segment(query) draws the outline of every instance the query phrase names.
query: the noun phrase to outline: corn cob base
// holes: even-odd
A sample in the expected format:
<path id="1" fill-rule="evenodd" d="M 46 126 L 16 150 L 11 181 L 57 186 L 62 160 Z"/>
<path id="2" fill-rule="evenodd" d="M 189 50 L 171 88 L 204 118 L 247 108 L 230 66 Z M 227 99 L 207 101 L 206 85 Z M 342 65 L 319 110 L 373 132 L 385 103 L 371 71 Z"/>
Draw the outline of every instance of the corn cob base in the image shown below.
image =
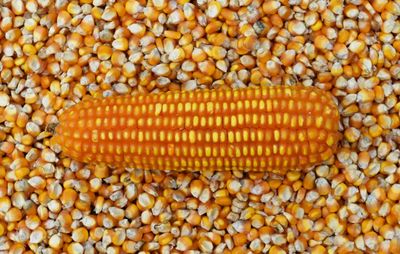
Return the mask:
<path id="1" fill-rule="evenodd" d="M 249 170 L 282 173 L 290 169 L 303 169 L 328 160 L 334 153 L 338 139 L 339 114 L 331 95 L 315 88 L 278 86 L 274 87 L 250 88 L 234 90 L 200 90 L 192 92 L 172 92 L 156 94 L 118 97 L 88 100 L 82 102 L 65 111 L 60 117 L 60 123 L 56 129 L 56 140 L 62 147 L 64 154 L 76 160 L 89 163 L 97 163 L 104 162 L 110 165 L 146 169 L 173 170 Z"/>

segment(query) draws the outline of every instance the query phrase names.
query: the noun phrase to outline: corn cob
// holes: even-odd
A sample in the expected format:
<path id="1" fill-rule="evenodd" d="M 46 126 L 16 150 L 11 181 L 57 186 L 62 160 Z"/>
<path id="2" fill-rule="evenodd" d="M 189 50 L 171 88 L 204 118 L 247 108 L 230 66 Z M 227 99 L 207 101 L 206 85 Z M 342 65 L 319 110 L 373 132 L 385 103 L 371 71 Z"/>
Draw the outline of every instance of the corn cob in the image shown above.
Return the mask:
<path id="1" fill-rule="evenodd" d="M 339 116 L 337 108 L 329 93 L 315 88 L 296 86 L 289 87 L 281 86 L 250 88 L 232 90 L 199 90 L 192 92 L 172 92 L 144 95 L 114 97 L 85 100 L 65 111 L 60 117 L 60 122 L 56 129 L 56 139 L 66 155 L 78 161 L 99 163 L 103 162 L 110 165 L 147 169 L 172 170 L 243 170 L 268 171 L 283 173 L 290 169 L 299 170 L 327 160 L 334 154 L 339 137 L 338 129 L 339 123 Z"/>

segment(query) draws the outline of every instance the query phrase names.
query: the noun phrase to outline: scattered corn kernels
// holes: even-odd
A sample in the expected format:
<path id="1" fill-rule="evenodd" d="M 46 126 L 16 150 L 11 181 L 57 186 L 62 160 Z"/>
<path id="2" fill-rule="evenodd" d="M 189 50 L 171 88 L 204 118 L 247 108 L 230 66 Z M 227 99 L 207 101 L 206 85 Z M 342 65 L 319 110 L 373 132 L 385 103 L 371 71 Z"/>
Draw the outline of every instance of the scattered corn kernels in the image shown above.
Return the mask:
<path id="1" fill-rule="evenodd" d="M 167 0 L 79 1 L 14 0 L 1 2 L 0 17 L 0 252 L 5 253 L 165 253 L 188 252 L 217 253 L 400 253 L 399 222 L 399 152 L 400 38 L 400 2 L 396 0 L 347 1 L 253 0 L 228 1 L 220 0 L 195 1 Z M 222 171 L 168 172 L 83 164 L 60 154 L 60 147 L 51 140 L 51 134 L 65 109 L 82 100 L 120 95 L 162 94 L 168 91 L 210 89 L 222 91 L 246 87 L 295 84 L 316 87 L 331 93 L 339 104 L 341 140 L 336 155 L 324 165 L 311 168 L 309 172 L 291 171 L 282 176 L 267 172 Z"/>

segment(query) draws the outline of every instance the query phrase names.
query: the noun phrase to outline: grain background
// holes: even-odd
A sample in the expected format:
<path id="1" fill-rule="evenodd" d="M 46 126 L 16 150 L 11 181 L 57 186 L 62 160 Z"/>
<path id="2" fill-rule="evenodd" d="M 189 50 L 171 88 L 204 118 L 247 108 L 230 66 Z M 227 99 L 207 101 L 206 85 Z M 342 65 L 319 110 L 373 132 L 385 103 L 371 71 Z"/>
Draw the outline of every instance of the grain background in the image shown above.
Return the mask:
<path id="1" fill-rule="evenodd" d="M 400 174 L 399 163 L 400 121 L 399 117 L 400 73 L 400 1 L 326 0 L 231 0 L 205 1 L 130 0 L 126 1 L 84 0 L 77 1 L 55 0 L 0 0 L 0 253 L 311 253 L 400 253 Z M 86 98 L 142 93 L 158 93 L 170 90 L 218 89 L 281 84 L 313 86 L 329 91 L 335 96 L 340 110 L 342 139 L 336 156 L 328 163 L 303 172 L 290 172 L 283 176 L 266 173 L 204 171 L 200 173 L 149 171 L 80 164 L 62 155 L 58 146 L 52 142 L 52 130 L 63 110 Z"/>

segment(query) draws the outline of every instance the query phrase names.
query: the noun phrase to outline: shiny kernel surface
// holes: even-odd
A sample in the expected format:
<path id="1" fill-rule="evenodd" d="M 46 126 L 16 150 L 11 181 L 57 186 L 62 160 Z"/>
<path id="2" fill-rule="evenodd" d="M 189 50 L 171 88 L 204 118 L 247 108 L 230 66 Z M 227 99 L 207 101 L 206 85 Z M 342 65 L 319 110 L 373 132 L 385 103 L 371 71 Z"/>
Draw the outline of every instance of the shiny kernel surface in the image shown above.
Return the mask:
<path id="1" fill-rule="evenodd" d="M 82 162 L 93 163 L 106 163 L 110 165 L 143 169 L 180 170 L 234 170 L 269 171 L 284 173 L 289 169 L 301 170 L 329 159 L 336 150 L 338 139 L 339 116 L 337 108 L 330 95 L 322 90 L 297 86 L 292 87 L 276 86 L 272 87 L 251 88 L 231 90 L 201 90 L 190 92 L 169 92 L 165 94 L 157 94 L 91 99 L 82 102 L 65 111 L 60 117 L 60 123 L 56 129 L 56 135 L 65 155 Z M 325 138 L 318 138 L 320 132 L 325 133 Z M 292 102 L 294 106 L 290 108 L 286 106 Z"/>

